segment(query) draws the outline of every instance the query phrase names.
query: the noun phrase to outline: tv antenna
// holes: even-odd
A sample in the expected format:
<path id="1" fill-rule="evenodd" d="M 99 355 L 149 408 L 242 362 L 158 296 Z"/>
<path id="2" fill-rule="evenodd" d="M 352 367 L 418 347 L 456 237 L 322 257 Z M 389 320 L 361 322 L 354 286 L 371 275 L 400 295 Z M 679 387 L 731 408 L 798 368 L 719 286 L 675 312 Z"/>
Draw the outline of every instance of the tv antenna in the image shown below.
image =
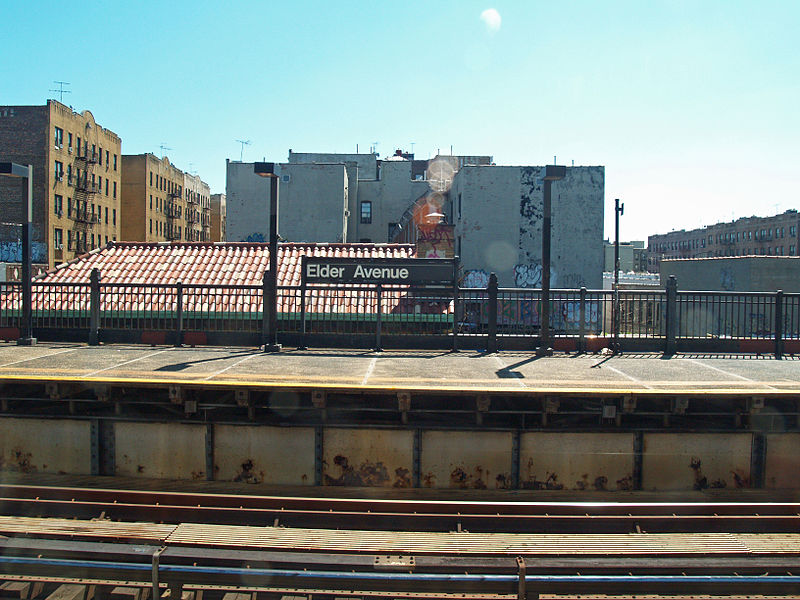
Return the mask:
<path id="1" fill-rule="evenodd" d="M 245 146 L 250 145 L 251 145 L 251 140 L 240 140 L 238 139 L 235 141 L 241 144 L 240 157 L 240 162 L 242 162 L 243 158 L 243 151 Z"/>
<path id="2" fill-rule="evenodd" d="M 415 142 L 410 142 L 411 152 L 412 156 L 414 153 L 414 148 Z"/>
<path id="3" fill-rule="evenodd" d="M 161 151 L 161 157 L 163 160 L 165 152 L 165 151 L 170 150 L 172 150 L 172 148 L 166 146 L 164 142 L 162 142 L 159 147 Z"/>
<path id="4" fill-rule="evenodd" d="M 59 85 L 59 89 L 50 89 L 49 91 L 59 94 L 59 101 L 63 104 L 63 95 L 71 93 L 71 90 L 65 90 L 63 86 L 71 84 L 69 82 L 61 81 L 54 81 L 54 83 Z"/>
<path id="5" fill-rule="evenodd" d="M 378 154 L 378 150 L 377 150 L 379 141 L 378 143 L 376 140 L 373 144 L 373 152 L 374 154 Z"/>

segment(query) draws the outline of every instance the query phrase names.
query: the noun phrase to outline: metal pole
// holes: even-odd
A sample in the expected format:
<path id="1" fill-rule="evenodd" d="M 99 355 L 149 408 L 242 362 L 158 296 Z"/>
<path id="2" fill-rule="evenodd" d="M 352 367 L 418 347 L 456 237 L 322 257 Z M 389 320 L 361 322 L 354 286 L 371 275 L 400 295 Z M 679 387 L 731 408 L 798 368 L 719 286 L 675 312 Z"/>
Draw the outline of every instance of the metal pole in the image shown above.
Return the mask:
<path id="1" fill-rule="evenodd" d="M 376 331 L 375 352 L 382 352 L 381 336 L 382 332 L 382 285 L 377 283 L 376 290 L 377 301 L 376 322 Z"/>
<path id="2" fill-rule="evenodd" d="M 542 279 L 540 321 L 540 346 L 537 350 L 537 355 L 548 355 L 552 353 L 550 338 L 550 281 L 551 259 L 551 180 L 545 178 L 544 187 L 542 244 Z"/>
<path id="3" fill-rule="evenodd" d="M 454 255 L 453 266 L 453 311 L 452 326 L 453 334 L 452 347 L 451 352 L 458 352 L 458 342 L 457 338 L 458 334 L 459 293 L 458 272 L 459 257 Z"/>
<path id="4" fill-rule="evenodd" d="M 281 347 L 277 342 L 277 319 L 278 303 L 277 298 L 278 276 L 278 200 L 279 180 L 278 176 L 271 176 L 270 181 L 270 232 L 269 249 L 270 253 L 269 262 L 269 281 L 267 302 L 270 310 L 268 326 L 268 339 L 264 347 L 264 352 L 280 352 Z"/>
<path id="5" fill-rule="evenodd" d="M 619 217 L 624 213 L 624 204 L 620 205 L 619 199 L 615 199 L 615 231 L 614 254 L 614 290 L 612 316 L 612 333 L 613 337 L 612 350 L 616 353 L 620 353 L 620 314 L 619 291 L 619 272 L 620 268 L 619 251 Z"/>
<path id="6" fill-rule="evenodd" d="M 29 164 L 27 179 L 27 194 L 26 217 L 22 227 L 22 263 L 21 267 L 22 289 L 22 336 L 18 341 L 18 345 L 35 345 L 37 339 L 33 337 L 32 314 L 32 255 L 33 185 L 33 166 Z"/>
<path id="7" fill-rule="evenodd" d="M 487 353 L 495 353 L 498 351 L 497 340 L 497 315 L 498 293 L 498 282 L 496 274 L 493 271 L 490 275 L 487 291 L 488 301 L 487 325 L 488 329 L 487 334 Z M 482 320 L 479 314 L 478 321 Z"/>

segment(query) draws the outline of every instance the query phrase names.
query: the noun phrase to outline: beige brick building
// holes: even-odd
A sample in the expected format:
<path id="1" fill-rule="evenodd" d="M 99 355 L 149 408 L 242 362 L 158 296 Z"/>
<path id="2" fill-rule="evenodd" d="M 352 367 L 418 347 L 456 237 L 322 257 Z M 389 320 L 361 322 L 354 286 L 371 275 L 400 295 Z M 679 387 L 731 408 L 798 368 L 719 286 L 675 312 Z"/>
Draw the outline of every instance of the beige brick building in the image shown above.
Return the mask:
<path id="1" fill-rule="evenodd" d="M 36 263 L 47 264 L 50 268 L 119 238 L 121 220 L 120 205 L 121 181 L 121 139 L 116 133 L 97 124 L 91 112 L 87 110 L 80 113 L 55 100 L 48 100 L 45 106 L 0 106 L 0 158 L 34 166 L 34 178 L 32 259 Z M 0 177 L 0 208 L 4 223 L 0 229 L 0 242 L 6 262 L 18 262 L 19 228 L 13 224 L 22 222 L 25 188 L 17 181 Z"/>
<path id="2" fill-rule="evenodd" d="M 123 170 L 121 207 L 124 226 L 120 238 L 125 241 L 200 241 L 203 233 L 202 224 L 202 206 L 209 206 L 207 219 L 210 234 L 210 187 L 198 177 L 185 173 L 170 163 L 169 158 L 159 158 L 150 153 L 138 155 L 126 155 L 122 157 Z"/>
<path id="3" fill-rule="evenodd" d="M 226 194 L 213 194 L 211 197 L 211 241 L 226 241 Z"/>

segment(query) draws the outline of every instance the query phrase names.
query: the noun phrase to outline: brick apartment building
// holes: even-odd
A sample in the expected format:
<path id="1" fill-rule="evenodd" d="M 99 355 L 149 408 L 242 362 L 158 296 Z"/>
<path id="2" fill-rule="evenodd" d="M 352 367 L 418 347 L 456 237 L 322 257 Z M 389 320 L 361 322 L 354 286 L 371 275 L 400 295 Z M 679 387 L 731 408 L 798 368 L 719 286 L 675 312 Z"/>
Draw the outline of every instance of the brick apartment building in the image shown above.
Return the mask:
<path id="1" fill-rule="evenodd" d="M 167 157 L 159 158 L 150 153 L 137 155 L 123 155 L 122 160 L 123 172 L 121 206 L 123 221 L 122 240 L 150 242 L 159 241 L 210 241 L 210 187 L 198 177 L 184 172 L 173 165 Z"/>
<path id="2" fill-rule="evenodd" d="M 661 259 L 676 259 L 744 256 L 798 256 L 798 229 L 800 225 L 800 213 L 793 209 L 774 216 L 741 218 L 733 222 L 721 223 L 689 231 L 683 230 L 648 237 L 648 271 L 659 272 Z"/>
<path id="3" fill-rule="evenodd" d="M 56 100 L 48 100 L 44 106 L 0 106 L 0 157 L 4 160 L 34 166 L 32 259 L 34 263 L 45 264 L 50 268 L 118 238 L 121 225 L 120 201 L 121 189 L 121 139 L 116 133 L 98 125 L 90 111 L 77 112 Z M 20 227 L 15 224 L 22 222 L 26 190 L 23 182 L 9 178 L 0 178 L 0 212 L 3 216 L 0 237 L 4 262 L 19 262 L 21 258 Z"/>

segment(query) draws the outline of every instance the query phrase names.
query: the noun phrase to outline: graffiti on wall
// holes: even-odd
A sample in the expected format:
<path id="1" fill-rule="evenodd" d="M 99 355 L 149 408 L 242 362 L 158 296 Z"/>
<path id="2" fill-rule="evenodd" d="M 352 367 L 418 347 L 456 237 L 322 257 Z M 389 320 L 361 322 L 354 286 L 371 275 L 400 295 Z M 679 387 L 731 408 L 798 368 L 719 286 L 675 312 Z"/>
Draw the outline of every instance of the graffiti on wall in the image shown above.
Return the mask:
<path id="1" fill-rule="evenodd" d="M 0 262 L 16 262 L 18 263 L 22 261 L 22 243 L 19 241 L 8 241 L 4 242 L 0 242 Z M 46 263 L 48 260 L 46 245 L 41 242 L 32 242 L 31 249 L 31 262 Z"/>
<path id="2" fill-rule="evenodd" d="M 517 264 L 514 268 L 514 277 L 516 287 L 527 288 L 535 288 L 541 286 L 542 278 L 542 266 L 539 264 Z M 551 268 L 551 282 L 554 280 L 553 271 Z"/>
<path id="3" fill-rule="evenodd" d="M 720 274 L 720 289 L 726 291 L 733 291 L 736 285 L 734 272 L 730 269 L 726 268 L 722 268 Z"/>
<path id="4" fill-rule="evenodd" d="M 267 241 L 264 234 L 260 232 L 252 233 L 245 238 L 244 241 L 250 243 L 264 243 Z"/>
<path id="5" fill-rule="evenodd" d="M 454 225 L 437 224 L 433 226 L 419 226 L 417 236 L 417 256 L 423 258 L 452 258 L 455 256 L 454 247 Z"/>
<path id="6" fill-rule="evenodd" d="M 460 286 L 467 288 L 484 288 L 488 287 L 489 281 L 489 274 L 483 270 L 478 269 L 476 270 L 465 270 Z"/>
<path id="7" fill-rule="evenodd" d="M 502 299 L 497 299 L 497 326 L 530 327 L 537 328 L 540 324 L 540 301 L 531 299 Z M 580 327 L 580 300 L 553 300 L 551 304 L 551 326 L 556 332 L 573 333 L 579 332 Z M 586 333 L 599 332 L 602 328 L 602 309 L 600 301 L 587 300 L 585 304 L 584 329 Z M 487 325 L 489 318 L 489 304 L 485 301 L 480 302 L 467 302 L 465 306 L 465 323 Z"/>

